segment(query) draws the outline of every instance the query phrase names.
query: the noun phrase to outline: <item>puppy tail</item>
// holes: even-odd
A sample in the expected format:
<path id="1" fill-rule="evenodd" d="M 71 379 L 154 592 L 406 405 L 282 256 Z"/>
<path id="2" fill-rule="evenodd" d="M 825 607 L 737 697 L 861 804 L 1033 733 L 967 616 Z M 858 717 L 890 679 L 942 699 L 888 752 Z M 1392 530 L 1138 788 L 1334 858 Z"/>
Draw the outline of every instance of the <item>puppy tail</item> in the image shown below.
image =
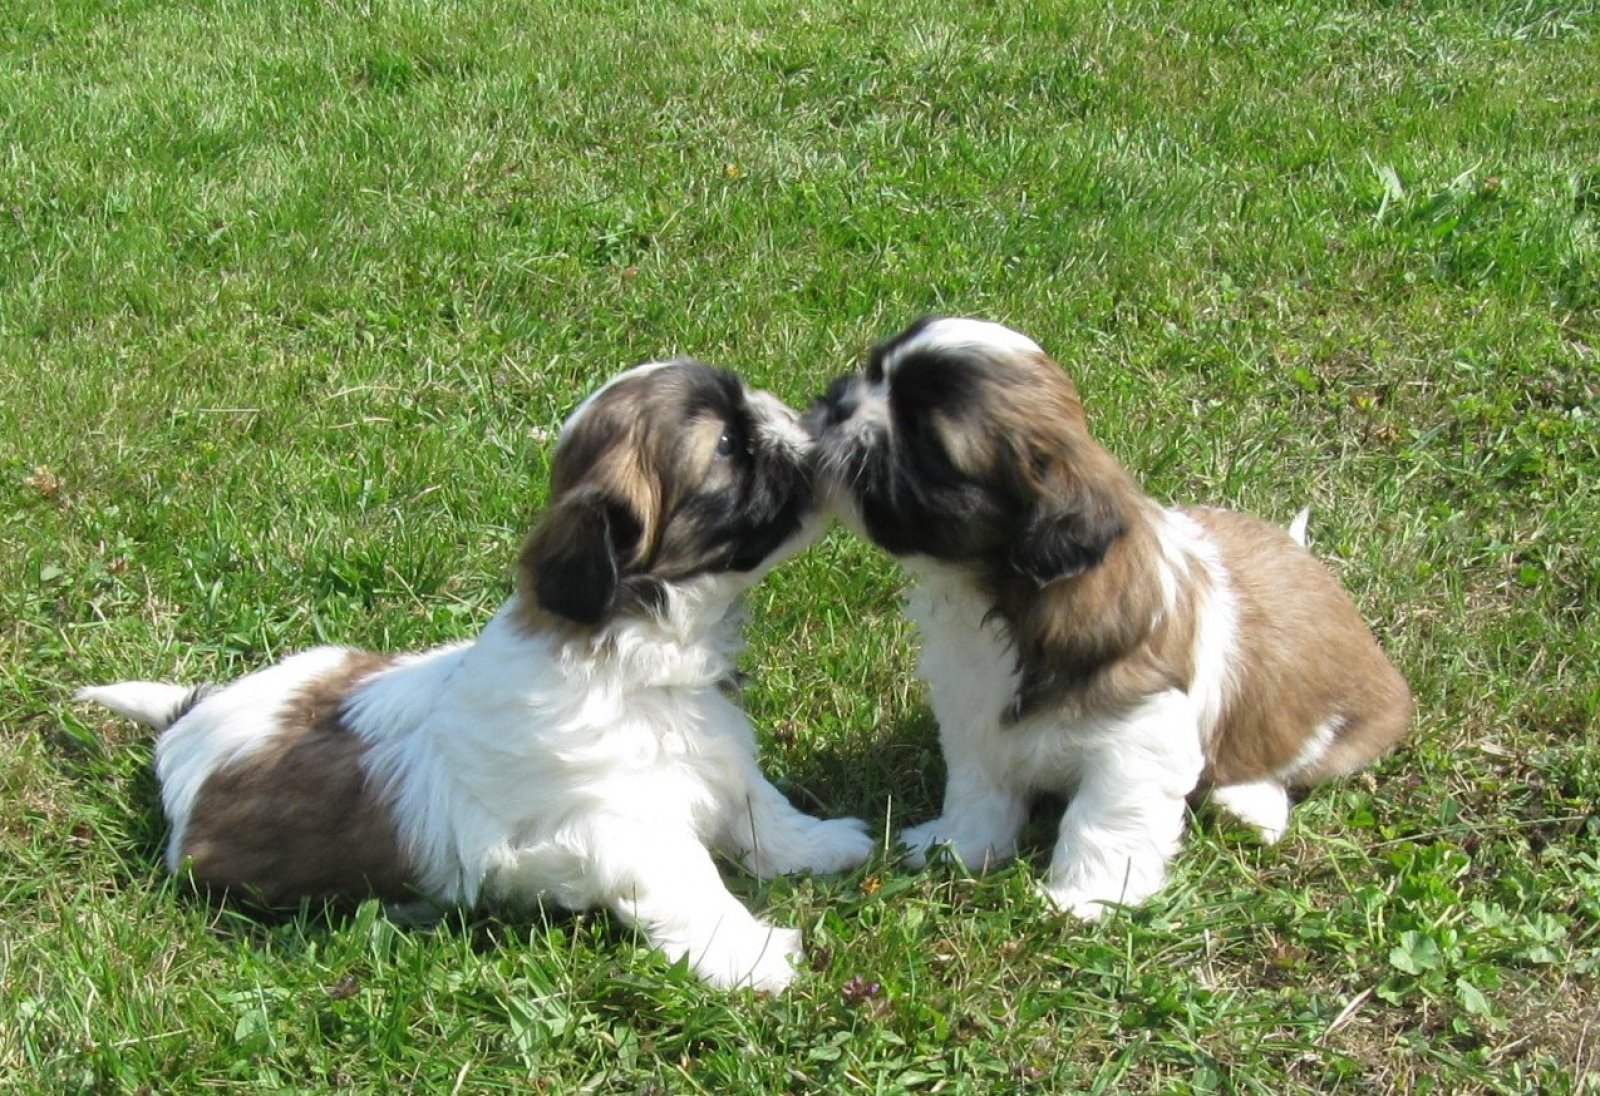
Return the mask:
<path id="1" fill-rule="evenodd" d="M 1287 529 L 1289 536 L 1299 545 L 1304 548 L 1308 546 L 1307 530 L 1312 507 L 1306 506 L 1294 518 Z"/>
<path id="2" fill-rule="evenodd" d="M 214 686 L 204 685 L 193 687 L 152 682 L 129 681 L 111 685 L 84 687 L 75 692 L 75 699 L 98 703 L 122 716 L 145 724 L 159 731 L 165 729 L 184 715 L 214 690 Z"/>

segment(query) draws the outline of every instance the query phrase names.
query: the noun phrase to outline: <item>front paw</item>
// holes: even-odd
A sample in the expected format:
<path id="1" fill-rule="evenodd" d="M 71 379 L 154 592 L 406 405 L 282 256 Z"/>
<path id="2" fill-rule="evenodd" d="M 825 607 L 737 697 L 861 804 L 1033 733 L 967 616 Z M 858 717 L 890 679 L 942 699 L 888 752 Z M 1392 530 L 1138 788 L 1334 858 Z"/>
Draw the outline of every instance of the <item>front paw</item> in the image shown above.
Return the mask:
<path id="1" fill-rule="evenodd" d="M 839 818 L 827 820 L 806 819 L 805 824 L 785 831 L 769 832 L 759 837 L 755 851 L 744 858 L 747 868 L 762 878 L 807 871 L 818 874 L 829 874 L 845 871 L 865 861 L 873 853 L 874 843 L 862 819 Z"/>
<path id="2" fill-rule="evenodd" d="M 1128 857 L 1124 859 L 1113 859 L 1087 867 L 1079 865 L 1062 870 L 1053 866 L 1050 880 L 1037 885 L 1038 893 L 1059 910 L 1089 922 L 1098 921 L 1116 906 L 1139 906 L 1161 889 L 1165 880 L 1165 863 L 1157 858 Z"/>
<path id="3" fill-rule="evenodd" d="M 798 964 L 804 956 L 800 930 L 782 928 L 755 921 L 750 926 L 731 929 L 725 922 L 710 940 L 692 959 L 692 969 L 704 981 L 719 988 L 732 989 L 748 987 L 764 993 L 780 994 L 796 977 Z"/>
<path id="4" fill-rule="evenodd" d="M 936 848 L 945 847 L 968 869 L 983 873 L 1014 852 L 1013 842 L 1007 839 L 982 837 L 963 834 L 960 827 L 949 819 L 941 817 L 903 831 L 899 840 L 907 848 L 906 861 L 910 866 L 919 868 L 925 865 L 929 856 Z"/>
<path id="5" fill-rule="evenodd" d="M 828 874 L 846 871 L 862 863 L 872 855 L 875 845 L 864 821 L 856 818 L 839 818 L 819 822 L 814 831 L 805 869 L 818 874 Z"/>
<path id="6" fill-rule="evenodd" d="M 918 868 L 925 866 L 930 852 L 937 846 L 947 843 L 949 839 L 943 835 L 946 831 L 947 825 L 941 817 L 900 832 L 899 842 L 906 848 L 905 860 L 911 867 Z"/>
<path id="7" fill-rule="evenodd" d="M 1056 909 L 1090 923 L 1096 922 L 1106 914 L 1116 900 L 1095 894 L 1088 890 L 1070 887 L 1054 887 L 1046 883 L 1037 885 L 1037 893 Z"/>

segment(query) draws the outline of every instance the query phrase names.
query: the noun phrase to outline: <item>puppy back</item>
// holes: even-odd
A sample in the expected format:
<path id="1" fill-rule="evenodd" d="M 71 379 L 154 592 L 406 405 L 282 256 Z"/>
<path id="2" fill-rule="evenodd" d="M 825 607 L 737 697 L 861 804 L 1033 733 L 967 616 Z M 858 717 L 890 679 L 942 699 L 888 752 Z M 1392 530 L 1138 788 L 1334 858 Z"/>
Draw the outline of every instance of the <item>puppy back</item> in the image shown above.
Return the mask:
<path id="1" fill-rule="evenodd" d="M 1232 594 L 1237 623 L 1231 680 L 1220 721 L 1208 747 L 1208 782 L 1220 785 L 1271 779 L 1299 787 L 1358 770 L 1402 738 L 1414 713 L 1409 686 L 1382 650 L 1351 598 L 1327 568 L 1280 527 L 1234 511 L 1196 507 L 1184 510 L 1217 545 Z"/>
<path id="2" fill-rule="evenodd" d="M 345 703 L 362 682 L 391 664 L 389 657 L 351 649 L 343 663 L 296 688 L 278 712 L 278 731 L 248 754 L 210 773 L 202 784 L 184 828 L 178 860 L 188 862 L 195 882 L 270 906 L 292 905 L 302 899 L 360 898 L 370 895 L 392 899 L 413 897 L 410 872 L 398 840 L 392 808 L 369 780 L 366 765 L 367 741 L 346 724 Z"/>

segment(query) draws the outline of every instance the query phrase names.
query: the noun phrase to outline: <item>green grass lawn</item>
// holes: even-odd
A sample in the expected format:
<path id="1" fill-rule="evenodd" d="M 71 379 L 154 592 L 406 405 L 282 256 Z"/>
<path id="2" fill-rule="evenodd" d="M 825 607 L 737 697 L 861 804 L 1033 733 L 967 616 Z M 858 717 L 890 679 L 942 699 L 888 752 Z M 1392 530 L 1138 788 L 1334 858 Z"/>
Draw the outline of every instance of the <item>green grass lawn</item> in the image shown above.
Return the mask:
<path id="1" fill-rule="evenodd" d="M 1592 2 L 966 3 L 757 0 L 621 3 L 37 0 L 0 11 L 0 1081 L 23 1091 L 341 1090 L 615 1092 L 1600 1092 L 1600 8 Z M 806 930 L 813 968 L 778 1000 L 706 990 L 602 916 L 462 917 L 425 930 L 387 922 L 376 907 L 267 922 L 209 906 L 165 874 L 148 736 L 69 700 L 76 685 L 125 678 L 224 679 L 323 640 L 398 650 L 471 635 L 509 590 L 513 554 L 543 499 L 552 432 L 589 388 L 646 357 L 692 352 L 800 401 L 923 311 L 987 315 L 1035 335 L 1081 382 L 1099 435 L 1161 498 L 1227 503 L 1282 521 L 1310 502 L 1314 546 L 1345 581 L 1417 692 L 1415 735 L 1371 773 L 1312 793 L 1275 849 L 1202 813 L 1161 897 L 1091 928 L 1049 913 L 1031 893 L 1037 862 L 972 880 L 949 866 L 913 874 L 887 853 L 851 877 L 732 883 L 759 911 Z M 752 596 L 748 699 L 772 777 L 812 810 L 867 816 L 880 834 L 935 813 L 943 775 L 891 561 L 836 532 Z"/>

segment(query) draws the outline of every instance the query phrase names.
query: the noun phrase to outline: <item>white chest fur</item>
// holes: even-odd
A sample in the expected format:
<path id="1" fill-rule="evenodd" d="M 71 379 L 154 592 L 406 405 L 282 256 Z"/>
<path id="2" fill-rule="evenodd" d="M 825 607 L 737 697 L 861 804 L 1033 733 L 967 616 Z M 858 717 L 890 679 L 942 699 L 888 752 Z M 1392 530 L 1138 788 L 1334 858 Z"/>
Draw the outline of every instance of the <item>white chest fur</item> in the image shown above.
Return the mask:
<path id="1" fill-rule="evenodd" d="M 980 869 L 1012 855 L 1033 793 L 1048 790 L 1071 794 L 1045 891 L 1058 907 L 1097 917 L 1107 899 L 1138 901 L 1160 887 L 1166 862 L 1181 834 L 1184 798 L 1200 776 L 1202 758 L 1193 702 L 1184 692 L 1172 690 L 1145 697 L 1125 710 L 1086 713 L 1048 707 L 1017 724 L 1003 721 L 1018 682 L 1013 651 L 1001 621 L 986 617 L 990 609 L 965 575 L 921 560 L 910 567 L 922 579 L 909 598 L 908 613 L 924 633 L 920 670 L 928 683 L 948 772 L 942 815 L 901 835 L 916 861 L 933 845 L 946 844 L 967 866 Z"/>
<path id="2" fill-rule="evenodd" d="M 406 844 L 424 867 L 424 887 L 451 900 L 475 901 L 480 886 L 492 894 L 545 892 L 572 906 L 590 905 L 589 839 L 581 832 L 595 814 L 631 816 L 638 824 L 686 830 L 707 843 L 727 824 L 723 816 L 754 755 L 753 733 L 741 712 L 717 691 L 717 683 L 728 670 L 733 637 L 686 646 L 643 625 L 612 636 L 604 652 L 595 652 L 521 634 L 503 611 L 472 645 L 435 653 L 385 674 L 358 693 L 350 710 L 356 731 L 371 740 L 370 770 L 392 793 Z"/>
<path id="3" fill-rule="evenodd" d="M 999 716 L 1010 703 L 1018 683 L 1010 641 L 1003 621 L 984 618 L 991 608 L 964 575 L 937 563 L 919 560 L 907 565 L 919 580 L 908 594 L 907 615 L 918 627 L 923 642 L 917 670 L 928 686 L 932 703 L 943 732 L 958 732 L 965 736 L 982 734 L 998 724 Z"/>
<path id="4" fill-rule="evenodd" d="M 1070 791 L 1075 784 L 1085 755 L 1105 730 L 1095 722 L 1067 728 L 1057 714 L 1048 710 L 1015 724 L 1004 721 L 1004 713 L 1011 707 L 1019 682 L 1014 648 L 1003 621 L 989 615 L 992 608 L 963 573 L 934 561 L 918 560 L 906 564 L 919 580 L 908 596 L 907 613 L 922 633 L 922 648 L 917 671 L 926 682 L 946 759 L 971 754 L 985 758 L 984 765 L 996 782 L 1025 791 Z"/>

